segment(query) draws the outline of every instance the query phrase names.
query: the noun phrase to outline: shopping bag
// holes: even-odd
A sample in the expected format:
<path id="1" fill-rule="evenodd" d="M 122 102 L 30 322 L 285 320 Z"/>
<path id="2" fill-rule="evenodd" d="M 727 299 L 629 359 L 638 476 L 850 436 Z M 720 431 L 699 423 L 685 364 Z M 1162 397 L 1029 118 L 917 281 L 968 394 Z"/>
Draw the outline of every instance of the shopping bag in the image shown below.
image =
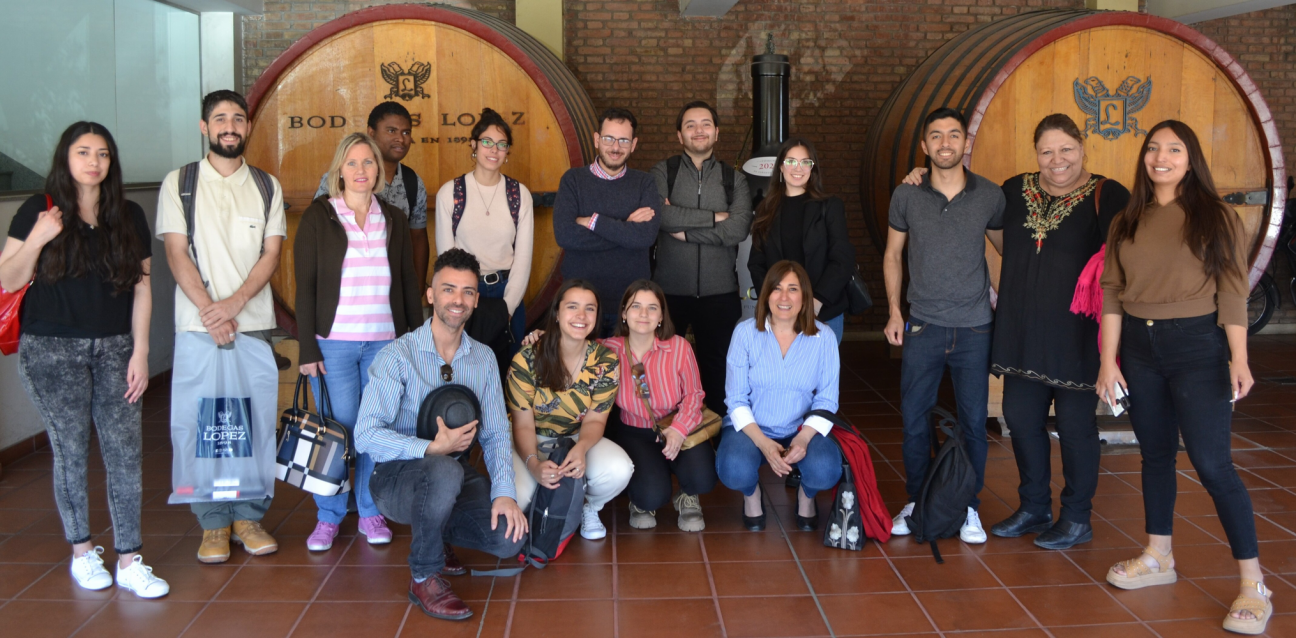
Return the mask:
<path id="1" fill-rule="evenodd" d="M 172 375 L 171 428 L 173 451 L 173 492 L 168 500 L 170 504 L 235 500 L 258 500 L 273 495 L 275 475 L 275 422 L 278 393 L 278 373 L 270 346 L 262 340 L 240 334 L 236 336 L 232 348 L 219 348 L 207 333 L 184 332 L 177 334 Z"/>

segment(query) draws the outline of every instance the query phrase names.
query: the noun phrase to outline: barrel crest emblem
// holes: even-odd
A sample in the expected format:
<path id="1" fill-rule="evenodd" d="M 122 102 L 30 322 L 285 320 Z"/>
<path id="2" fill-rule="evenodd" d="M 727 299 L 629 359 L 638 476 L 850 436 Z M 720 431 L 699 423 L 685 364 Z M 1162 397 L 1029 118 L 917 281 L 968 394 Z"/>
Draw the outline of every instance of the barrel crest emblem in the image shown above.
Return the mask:
<path id="1" fill-rule="evenodd" d="M 423 84 L 430 78 L 432 69 L 431 65 L 425 62 L 414 61 L 407 72 L 398 62 L 387 62 L 380 66 L 382 77 L 392 87 L 384 99 L 390 99 L 398 97 L 408 102 L 416 97 L 426 98 L 430 97 L 423 89 Z"/>
<path id="2" fill-rule="evenodd" d="M 1133 116 L 1146 106 L 1151 96 L 1152 84 L 1150 76 L 1142 80 L 1134 76 L 1127 77 L 1114 92 L 1110 92 L 1104 83 L 1095 75 L 1083 81 L 1076 79 L 1073 84 L 1076 105 L 1088 116 L 1085 122 L 1084 136 L 1095 133 L 1107 140 L 1115 140 L 1125 133 L 1146 134 L 1146 130 L 1139 128 L 1138 120 Z"/>

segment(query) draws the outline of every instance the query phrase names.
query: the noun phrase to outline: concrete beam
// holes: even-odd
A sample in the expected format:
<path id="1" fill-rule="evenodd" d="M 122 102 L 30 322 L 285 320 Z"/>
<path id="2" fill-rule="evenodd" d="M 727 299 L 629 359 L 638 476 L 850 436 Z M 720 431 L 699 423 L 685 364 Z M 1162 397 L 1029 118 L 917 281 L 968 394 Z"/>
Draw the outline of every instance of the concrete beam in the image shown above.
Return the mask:
<path id="1" fill-rule="evenodd" d="M 264 0 L 165 0 L 169 4 L 198 13 L 217 12 L 228 12 L 243 15 L 259 15 L 264 13 Z"/>
<path id="2" fill-rule="evenodd" d="M 1238 15 L 1287 5 L 1296 4 L 1294 0 L 1147 0 L 1147 11 L 1151 14 L 1189 24 Z"/>
<path id="3" fill-rule="evenodd" d="M 682 17 L 719 17 L 725 15 L 739 0 L 679 0 L 680 12 Z"/>
<path id="4" fill-rule="evenodd" d="M 1086 8 L 1092 10 L 1103 10 L 1126 11 L 1137 12 L 1139 9 L 1138 4 L 1138 0 L 1085 0 Z"/>
<path id="5" fill-rule="evenodd" d="M 564 58 L 564 39 L 563 0 L 517 0 L 515 6 L 516 26 L 537 39 L 560 59 Z"/>

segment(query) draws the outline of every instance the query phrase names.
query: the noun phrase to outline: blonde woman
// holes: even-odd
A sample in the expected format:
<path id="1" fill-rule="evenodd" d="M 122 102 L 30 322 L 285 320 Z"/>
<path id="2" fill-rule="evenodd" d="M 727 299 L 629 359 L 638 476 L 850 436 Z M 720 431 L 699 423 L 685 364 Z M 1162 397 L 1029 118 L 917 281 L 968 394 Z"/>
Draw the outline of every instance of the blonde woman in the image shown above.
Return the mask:
<path id="1" fill-rule="evenodd" d="M 362 133 L 354 133 L 341 140 L 327 174 L 328 194 L 316 198 L 304 212 L 294 244 L 296 307 L 300 345 L 299 372 L 310 376 L 317 404 L 321 397 L 320 376 L 327 375 L 332 417 L 350 431 L 355 425 L 362 393 L 368 381 L 367 370 L 378 352 L 394 339 L 422 325 L 419 282 L 414 269 L 408 222 L 405 214 L 376 197 L 386 183 L 380 151 L 373 139 Z M 355 494 L 360 516 L 359 529 L 371 545 L 390 543 L 392 534 L 369 493 L 369 479 L 375 464 L 368 454 L 359 454 L 356 464 Z M 319 522 L 306 542 L 311 551 L 328 551 L 348 510 L 346 493 L 328 497 L 316 495 Z"/>

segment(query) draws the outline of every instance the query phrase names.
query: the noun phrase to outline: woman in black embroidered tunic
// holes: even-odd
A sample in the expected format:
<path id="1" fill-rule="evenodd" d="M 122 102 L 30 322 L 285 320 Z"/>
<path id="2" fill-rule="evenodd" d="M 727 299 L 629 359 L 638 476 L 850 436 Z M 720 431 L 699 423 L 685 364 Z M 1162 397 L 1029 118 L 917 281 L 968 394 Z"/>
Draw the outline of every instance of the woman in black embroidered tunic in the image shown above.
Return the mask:
<path id="1" fill-rule="evenodd" d="M 991 371 L 1004 378 L 1003 409 L 1019 470 L 1019 508 L 1013 515 L 991 527 L 991 533 L 1004 538 L 1039 532 L 1034 544 L 1047 549 L 1063 549 L 1092 540 L 1090 517 L 1100 461 L 1094 386 L 1099 368 L 1097 321 L 1070 311 L 1079 277 L 1092 256 L 1103 246 L 1111 220 L 1125 207 L 1130 193 L 1120 183 L 1085 171 L 1083 138 L 1073 119 L 1063 114 L 1046 116 L 1035 129 L 1034 140 L 1040 171 L 1011 177 L 1002 185 L 1005 196 L 1003 255 L 991 358 Z M 1060 516 L 1054 524 L 1051 500 L 1050 436 L 1045 426 L 1051 405 L 1055 408 L 1065 482 Z"/>

